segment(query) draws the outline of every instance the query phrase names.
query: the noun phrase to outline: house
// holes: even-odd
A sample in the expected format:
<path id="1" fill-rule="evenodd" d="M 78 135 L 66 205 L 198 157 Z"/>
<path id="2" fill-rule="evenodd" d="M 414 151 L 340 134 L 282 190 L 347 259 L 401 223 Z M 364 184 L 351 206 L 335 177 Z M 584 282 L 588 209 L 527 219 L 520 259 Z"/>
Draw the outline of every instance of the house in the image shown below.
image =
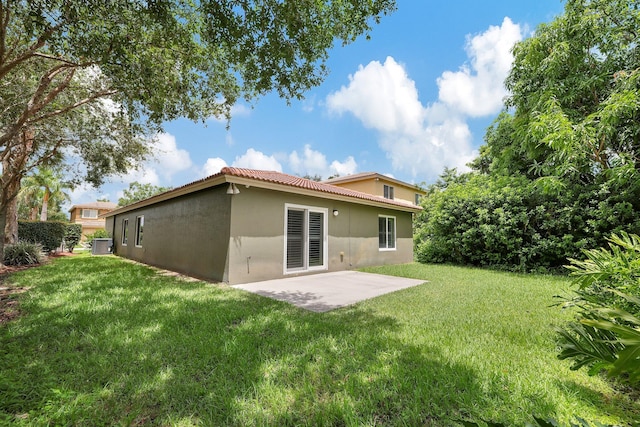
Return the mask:
<path id="1" fill-rule="evenodd" d="M 335 178 L 324 181 L 324 183 L 354 190 L 383 197 L 389 199 L 412 203 L 416 205 L 420 205 L 420 199 L 426 195 L 426 191 L 417 186 L 374 172 L 364 172 Z"/>
<path id="2" fill-rule="evenodd" d="M 385 198 L 277 172 L 225 167 L 218 174 L 106 213 L 107 227 L 114 237 L 113 251 L 117 255 L 208 280 L 238 284 L 311 273 L 351 269 L 373 265 L 404 263 L 413 261 L 412 214 L 420 210 L 415 204 Z"/>
<path id="3" fill-rule="evenodd" d="M 70 208 L 70 222 L 74 223 L 78 223 L 82 225 L 82 241 L 86 241 L 86 236 L 94 233 L 99 229 L 105 230 L 105 219 L 103 215 L 117 207 L 117 204 L 110 202 L 94 202 L 90 203 L 74 205 Z"/>

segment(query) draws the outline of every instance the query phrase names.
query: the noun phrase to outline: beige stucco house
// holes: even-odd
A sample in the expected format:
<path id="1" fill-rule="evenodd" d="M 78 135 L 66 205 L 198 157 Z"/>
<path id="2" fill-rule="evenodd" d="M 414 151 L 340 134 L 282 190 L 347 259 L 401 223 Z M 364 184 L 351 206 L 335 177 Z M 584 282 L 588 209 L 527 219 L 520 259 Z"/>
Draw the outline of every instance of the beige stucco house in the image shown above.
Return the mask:
<path id="1" fill-rule="evenodd" d="M 94 202 L 82 204 L 74 205 L 70 208 L 70 222 L 74 223 L 78 223 L 82 225 L 82 235 L 81 240 L 85 241 L 87 235 L 92 234 L 101 229 L 104 230 L 106 221 L 105 220 L 104 215 L 117 207 L 117 204 L 110 202 Z"/>
<path id="2" fill-rule="evenodd" d="M 420 199 L 426 195 L 426 191 L 419 187 L 375 172 L 364 172 L 335 178 L 324 181 L 325 183 L 366 193 L 380 196 L 385 198 L 419 205 Z"/>
<path id="3" fill-rule="evenodd" d="M 117 255 L 204 279 L 237 284 L 311 273 L 352 269 L 364 266 L 412 262 L 413 255 L 412 215 L 421 209 L 412 203 L 394 200 L 277 172 L 225 167 L 220 173 L 107 213 L 107 230 L 111 231 L 114 238 L 113 252 Z"/>

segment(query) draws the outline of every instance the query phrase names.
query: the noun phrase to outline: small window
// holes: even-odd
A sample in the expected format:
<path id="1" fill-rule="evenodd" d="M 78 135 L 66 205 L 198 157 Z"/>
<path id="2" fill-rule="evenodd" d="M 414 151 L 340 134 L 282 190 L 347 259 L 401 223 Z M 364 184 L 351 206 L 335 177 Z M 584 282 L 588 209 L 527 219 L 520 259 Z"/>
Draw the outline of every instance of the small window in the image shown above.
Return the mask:
<path id="1" fill-rule="evenodd" d="M 395 250 L 396 246 L 396 236 L 395 217 L 389 216 L 379 216 L 379 250 Z"/>
<path id="2" fill-rule="evenodd" d="M 92 219 L 97 219 L 98 215 L 98 210 L 94 209 L 82 209 L 81 217 L 83 218 Z"/>
<path id="3" fill-rule="evenodd" d="M 415 204 L 418 205 L 420 204 L 421 198 L 421 194 L 415 193 Z"/>
<path id="4" fill-rule="evenodd" d="M 136 247 L 140 247 L 142 246 L 143 234 L 144 220 L 144 216 L 137 216 L 136 219 L 135 240 L 135 245 Z"/>
<path id="5" fill-rule="evenodd" d="M 389 199 L 394 199 L 394 186 L 384 185 L 383 192 L 384 190 L 384 198 Z"/>
<path id="6" fill-rule="evenodd" d="M 123 219 L 122 222 L 122 245 L 125 246 L 127 245 L 128 241 L 128 219 Z"/>

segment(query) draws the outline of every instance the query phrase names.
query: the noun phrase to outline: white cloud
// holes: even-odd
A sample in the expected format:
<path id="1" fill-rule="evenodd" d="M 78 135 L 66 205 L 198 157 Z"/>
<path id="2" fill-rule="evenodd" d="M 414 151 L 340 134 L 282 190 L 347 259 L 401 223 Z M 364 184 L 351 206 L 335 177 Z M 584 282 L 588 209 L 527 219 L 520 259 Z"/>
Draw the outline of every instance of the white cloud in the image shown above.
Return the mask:
<path id="1" fill-rule="evenodd" d="M 232 165 L 236 167 L 266 170 L 272 170 L 282 172 L 282 166 L 276 159 L 274 156 L 268 156 L 263 153 L 250 148 L 243 155 L 236 157 Z"/>
<path id="2" fill-rule="evenodd" d="M 318 175 L 324 178 L 335 174 L 346 175 L 354 173 L 357 169 L 357 164 L 354 158 L 350 156 L 343 162 L 335 160 L 329 164 L 325 155 L 319 151 L 313 150 L 309 144 L 305 144 L 301 155 L 297 151 L 293 151 L 289 156 L 289 165 L 293 173 L 300 175 L 308 175 L 313 176 Z"/>
<path id="3" fill-rule="evenodd" d="M 202 170 L 202 175 L 206 177 L 218 173 L 223 168 L 227 166 L 226 161 L 218 157 L 214 158 L 209 158 L 205 163 Z"/>
<path id="4" fill-rule="evenodd" d="M 485 32 L 467 40 L 466 52 L 471 60 L 471 65 L 464 65 L 458 72 L 445 71 L 438 80 L 440 100 L 460 112 L 473 117 L 477 117 L 495 113 L 501 109 L 503 98 L 507 95 L 507 91 L 503 83 L 509 72 L 513 59 L 511 50 L 515 43 L 522 39 L 522 31 L 519 25 L 513 23 L 509 18 L 505 17 L 500 27 L 492 26 Z"/>
<path id="5" fill-rule="evenodd" d="M 329 175 L 337 175 L 341 176 L 350 175 L 356 173 L 358 165 L 353 157 L 349 156 L 344 162 L 340 162 L 336 160 L 331 163 L 330 168 L 331 173 Z"/>
<path id="6" fill-rule="evenodd" d="M 475 117 L 497 113 L 502 106 L 502 100 L 506 93 L 503 83 L 512 63 L 510 50 L 515 42 L 521 39 L 521 29 L 509 19 L 505 18 L 500 27 L 491 27 L 484 33 L 468 39 L 466 50 L 471 62 L 456 72 L 445 71 L 437 82 L 440 89 L 439 100 L 425 106 L 421 103 L 415 83 L 408 75 L 403 66 L 388 56 L 383 64 L 375 60 L 364 66 L 360 66 L 357 72 L 349 77 L 349 85 L 327 96 L 326 105 L 330 112 L 341 114 L 347 112 L 357 117 L 365 127 L 376 130 L 379 134 L 379 145 L 386 153 L 392 164 L 393 169 L 410 172 L 414 177 L 420 175 L 432 178 L 437 177 L 445 166 L 466 170 L 466 164 L 477 155 L 472 146 L 472 136 L 465 117 Z"/>
<path id="7" fill-rule="evenodd" d="M 372 61 L 365 67 L 360 66 L 357 72 L 349 77 L 350 82 L 347 87 L 344 86 L 338 91 L 327 96 L 327 105 L 330 111 L 339 113 L 350 112 L 360 119 L 366 127 L 375 129 L 385 132 L 411 131 L 415 132 L 419 130 L 423 117 L 423 107 L 418 99 L 418 93 L 413 80 L 409 79 L 402 65 L 398 64 L 391 56 L 386 58 L 384 65 L 377 61 Z"/>
<path id="8" fill-rule="evenodd" d="M 176 173 L 189 169 L 193 165 L 188 151 L 177 147 L 175 136 L 168 133 L 161 133 L 157 135 L 157 141 L 154 147 L 156 151 L 155 157 L 152 161 L 148 162 L 149 166 L 158 165 L 161 175 L 168 180 Z"/>

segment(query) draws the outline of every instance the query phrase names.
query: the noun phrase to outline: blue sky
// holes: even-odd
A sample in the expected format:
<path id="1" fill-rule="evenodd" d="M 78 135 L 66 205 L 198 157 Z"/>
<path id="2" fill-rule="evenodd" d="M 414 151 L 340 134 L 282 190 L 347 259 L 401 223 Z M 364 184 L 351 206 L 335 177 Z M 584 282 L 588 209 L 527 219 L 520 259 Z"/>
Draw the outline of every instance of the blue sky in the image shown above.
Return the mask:
<path id="1" fill-rule="evenodd" d="M 328 63 L 330 72 L 323 84 L 309 91 L 303 101 L 286 102 L 273 93 L 257 100 L 253 104 L 239 103 L 234 108 L 230 129 L 226 130 L 226 123 L 212 118 L 203 124 L 182 120 L 165 123 L 165 133 L 158 135 L 157 156 L 138 171 L 123 177 L 116 177 L 99 189 L 79 188 L 72 192 L 72 204 L 88 202 L 102 197 L 116 202 L 130 182 L 135 181 L 169 187 L 176 187 L 218 172 L 223 165 L 283 171 L 295 175 L 343 175 L 373 170 L 412 183 L 432 183 L 446 166 L 464 170 L 464 165 L 476 155 L 486 129 L 501 110 L 503 97 L 507 94 L 502 84 L 511 64 L 510 49 L 516 41 L 530 36 L 540 22 L 548 22 L 563 11 L 564 3 L 559 0 L 450 0 L 446 1 L 398 0 L 396 13 L 385 17 L 372 31 L 370 40 L 362 38 L 347 47 L 337 46 L 330 52 Z"/>

